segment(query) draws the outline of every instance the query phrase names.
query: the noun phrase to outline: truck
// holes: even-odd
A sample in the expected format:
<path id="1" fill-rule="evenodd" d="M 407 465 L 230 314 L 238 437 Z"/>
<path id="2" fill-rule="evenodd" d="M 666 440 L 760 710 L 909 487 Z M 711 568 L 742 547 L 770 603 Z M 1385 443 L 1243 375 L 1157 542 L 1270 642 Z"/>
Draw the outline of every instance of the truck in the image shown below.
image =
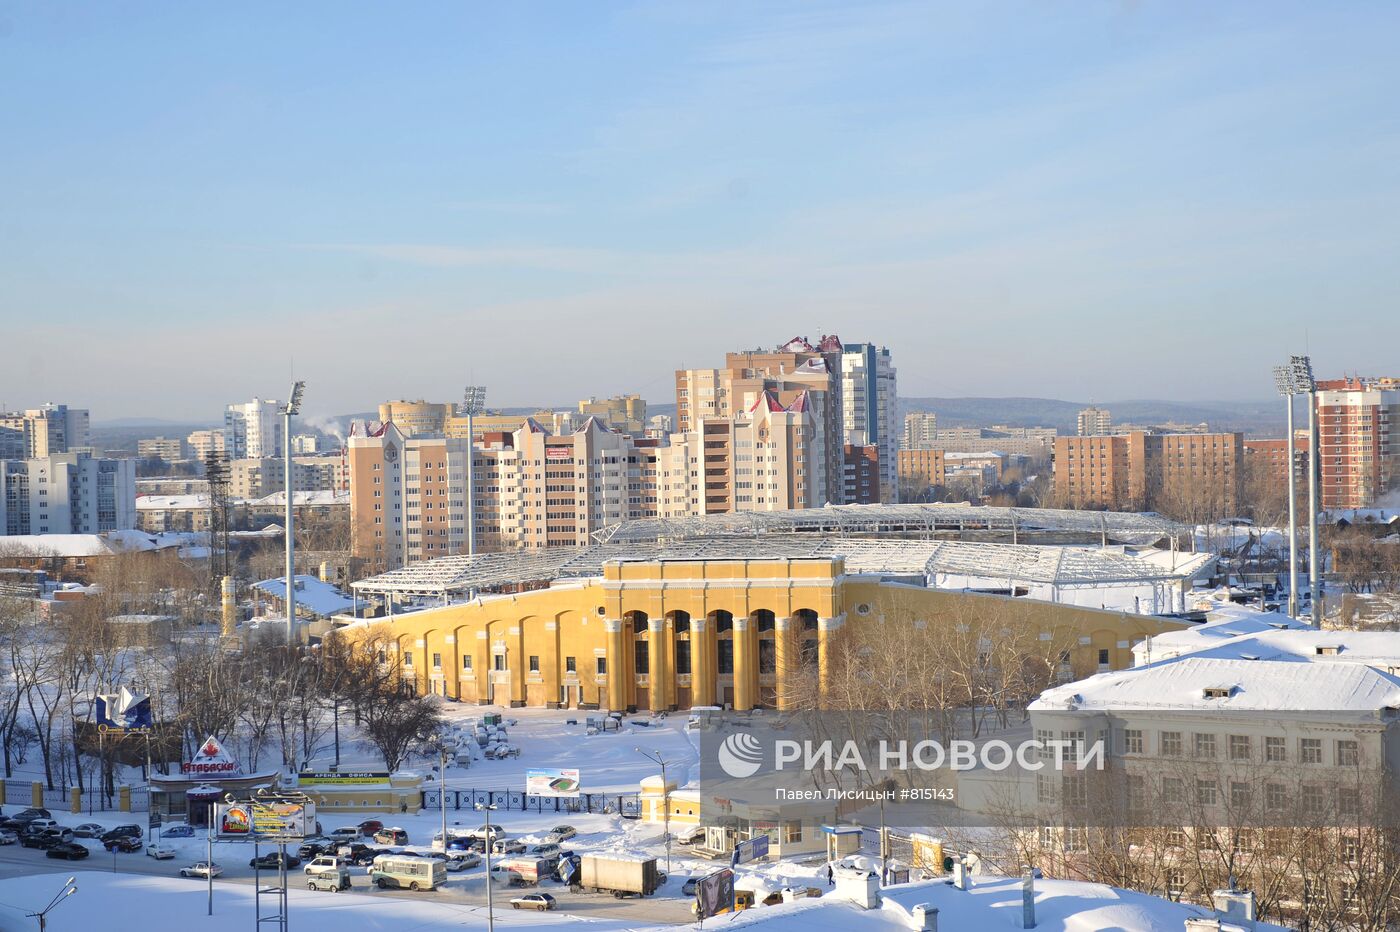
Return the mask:
<path id="1" fill-rule="evenodd" d="M 537 885 L 543 879 L 550 878 L 557 863 L 555 859 L 546 859 L 530 857 L 512 857 L 493 862 L 501 867 L 519 874 L 520 880 L 515 882 L 519 885 Z"/>
<path id="2" fill-rule="evenodd" d="M 621 855 L 583 855 L 576 890 L 609 893 L 619 898 L 631 895 L 647 896 L 652 895 L 662 883 L 655 858 L 630 857 Z"/>

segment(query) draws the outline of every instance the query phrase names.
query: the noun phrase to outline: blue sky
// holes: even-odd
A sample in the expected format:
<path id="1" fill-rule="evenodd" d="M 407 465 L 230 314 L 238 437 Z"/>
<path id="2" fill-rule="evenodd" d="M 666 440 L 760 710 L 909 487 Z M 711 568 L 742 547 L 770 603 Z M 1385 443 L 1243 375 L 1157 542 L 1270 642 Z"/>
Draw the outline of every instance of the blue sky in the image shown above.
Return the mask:
<path id="1" fill-rule="evenodd" d="M 9 337 L 0 357 L 0 401 L 16 405 L 56 399 L 91 407 L 96 419 L 141 415 L 215 420 L 225 400 L 283 395 L 290 371 L 308 380 L 311 413 L 361 411 L 388 397 L 456 398 L 465 381 L 485 382 L 498 404 L 556 403 L 632 389 L 669 403 L 674 367 L 716 364 L 724 351 L 826 332 L 891 345 L 905 395 L 1037 395 L 1076 399 L 1267 397 L 1271 363 L 1306 347 L 1321 374 L 1400 372 L 1400 228 L 1399 6 L 1393 4 L 965 3 L 56 4 L 0 4 L 0 309 Z"/>

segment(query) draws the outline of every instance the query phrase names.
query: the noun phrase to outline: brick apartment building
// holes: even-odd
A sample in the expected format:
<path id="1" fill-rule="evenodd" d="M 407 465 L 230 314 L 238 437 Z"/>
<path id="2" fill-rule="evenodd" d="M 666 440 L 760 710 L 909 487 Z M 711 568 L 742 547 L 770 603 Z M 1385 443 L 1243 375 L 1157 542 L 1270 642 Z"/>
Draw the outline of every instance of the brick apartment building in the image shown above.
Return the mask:
<path id="1" fill-rule="evenodd" d="M 1244 457 L 1243 437 L 1240 433 L 1190 434 L 1153 434 L 1137 431 L 1125 435 L 1057 437 L 1055 443 L 1055 491 L 1058 502 L 1069 507 L 1135 511 L 1154 510 L 1186 517 L 1225 517 L 1238 509 Z"/>
<path id="2" fill-rule="evenodd" d="M 1329 509 L 1363 508 L 1373 505 L 1379 497 L 1400 485 L 1400 379 L 1390 378 L 1370 379 L 1348 378 L 1317 382 L 1317 420 L 1319 443 L 1320 506 Z"/>

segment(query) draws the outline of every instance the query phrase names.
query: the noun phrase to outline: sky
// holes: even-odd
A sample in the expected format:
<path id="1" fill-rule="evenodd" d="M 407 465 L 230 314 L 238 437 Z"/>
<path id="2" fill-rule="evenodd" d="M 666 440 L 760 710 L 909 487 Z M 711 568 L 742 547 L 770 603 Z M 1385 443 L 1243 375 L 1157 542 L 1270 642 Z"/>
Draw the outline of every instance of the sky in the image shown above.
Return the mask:
<path id="1" fill-rule="evenodd" d="M 457 400 L 465 383 L 488 385 L 488 405 L 568 404 L 580 397 L 638 391 L 654 403 L 672 403 L 674 369 L 720 364 L 724 353 L 829 333 L 891 347 L 903 395 L 1205 400 L 1271 396 L 1270 367 L 1291 353 L 1310 351 L 1319 375 L 1400 374 L 1400 116 L 1399 5 L 1199 2 L 787 3 L 49 3 L 3 0 L 0 20 L 0 404 L 16 408 L 49 400 L 91 408 L 94 421 L 140 416 L 215 422 L 228 401 L 284 396 L 292 375 L 308 382 L 305 410 L 314 415 L 368 410 L 387 397 Z"/>

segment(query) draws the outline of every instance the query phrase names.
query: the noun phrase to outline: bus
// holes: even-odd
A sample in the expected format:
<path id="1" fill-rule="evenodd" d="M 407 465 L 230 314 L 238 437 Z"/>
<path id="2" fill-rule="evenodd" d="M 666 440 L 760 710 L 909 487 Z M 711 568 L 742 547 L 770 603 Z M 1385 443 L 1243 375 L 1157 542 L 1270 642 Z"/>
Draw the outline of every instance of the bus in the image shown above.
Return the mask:
<path id="1" fill-rule="evenodd" d="M 395 888 L 415 891 L 435 889 L 446 882 L 446 866 L 442 859 L 407 856 L 390 855 L 376 858 L 369 872 L 370 881 L 380 889 Z"/>

